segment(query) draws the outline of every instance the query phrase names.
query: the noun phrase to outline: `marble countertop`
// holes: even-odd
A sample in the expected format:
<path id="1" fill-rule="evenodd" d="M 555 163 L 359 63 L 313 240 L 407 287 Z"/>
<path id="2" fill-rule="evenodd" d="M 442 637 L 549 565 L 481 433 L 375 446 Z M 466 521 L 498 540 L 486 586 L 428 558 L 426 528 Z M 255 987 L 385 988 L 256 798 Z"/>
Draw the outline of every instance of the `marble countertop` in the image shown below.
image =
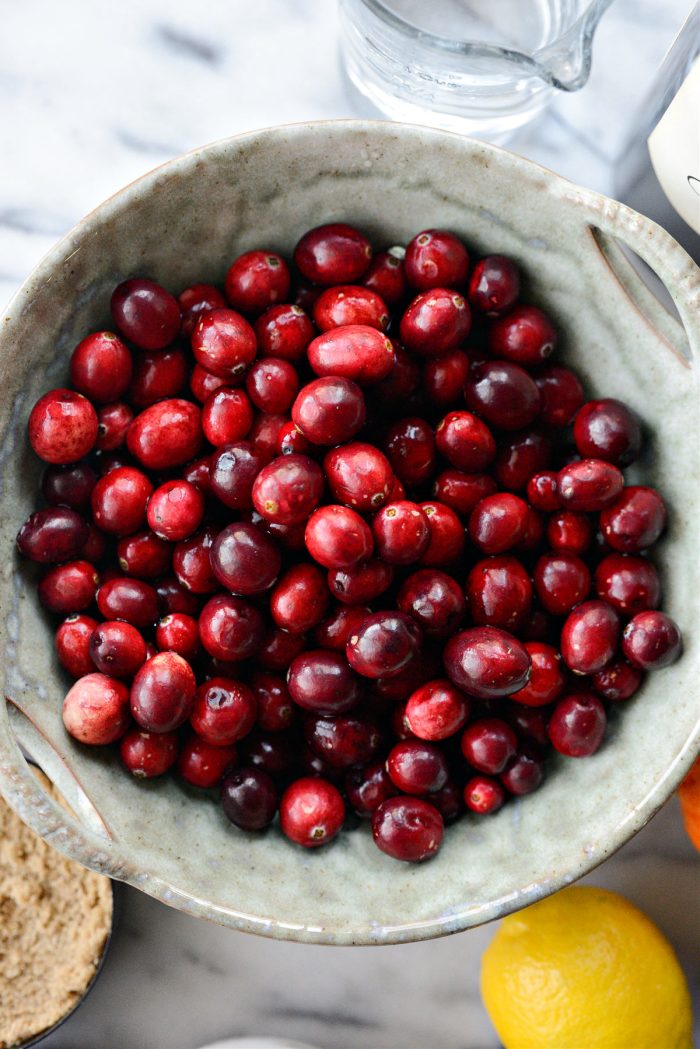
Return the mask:
<path id="1" fill-rule="evenodd" d="M 0 168 L 0 301 L 7 300 L 41 256 L 78 218 L 133 178 L 186 149 L 239 131 L 291 121 L 357 115 L 342 83 L 337 60 L 337 14 L 334 0 L 203 0 L 123 0 L 120 4 L 78 0 L 33 0 L 27 3 L 0 3 L 0 129 L 4 161 Z M 438 941 L 397 947 L 337 949 L 278 943 L 239 934 L 179 914 L 133 890 L 120 889 L 120 916 L 106 970 L 82 1009 L 44 1044 L 51 1049 L 190 1049 L 216 1038 L 247 1034 L 279 1034 L 330 1049 L 492 1049 L 499 1044 L 478 998 L 479 958 L 493 931 L 487 927 Z M 513 148 L 583 184 L 605 192 L 612 190 L 612 166 L 631 118 L 691 4 L 689 0 L 616 0 L 601 24 L 595 45 L 592 79 L 582 93 L 559 96 L 545 116 Z M 683 833 L 675 799 L 637 837 L 586 880 L 623 892 L 655 919 L 677 949 L 696 994 L 700 985 L 700 909 L 697 904 L 698 860 Z"/>

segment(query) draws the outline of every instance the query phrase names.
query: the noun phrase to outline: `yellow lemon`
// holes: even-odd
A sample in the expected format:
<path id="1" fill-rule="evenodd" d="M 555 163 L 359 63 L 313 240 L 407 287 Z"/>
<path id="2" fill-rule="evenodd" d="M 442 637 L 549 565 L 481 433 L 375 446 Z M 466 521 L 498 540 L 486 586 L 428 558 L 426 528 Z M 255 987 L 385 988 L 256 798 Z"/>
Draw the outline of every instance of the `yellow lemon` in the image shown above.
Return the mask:
<path id="1" fill-rule="evenodd" d="M 692 1013 L 688 986 L 673 949 L 655 925 L 643 913 L 620 895 L 596 887 L 570 887 L 505 919 L 482 957 L 481 986 L 482 999 L 505 1049 L 692 1049 Z"/>

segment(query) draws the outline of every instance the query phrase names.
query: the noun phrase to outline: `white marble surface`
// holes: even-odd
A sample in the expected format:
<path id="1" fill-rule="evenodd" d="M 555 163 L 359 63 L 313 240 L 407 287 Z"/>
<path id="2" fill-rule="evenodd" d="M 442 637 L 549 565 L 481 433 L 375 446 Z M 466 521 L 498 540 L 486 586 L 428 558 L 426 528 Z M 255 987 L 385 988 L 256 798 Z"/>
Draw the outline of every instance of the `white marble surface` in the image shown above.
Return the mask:
<path id="1" fill-rule="evenodd" d="M 243 130 L 290 121 L 356 115 L 338 74 L 335 0 L 126 0 L 116 4 L 91 0 L 0 0 L 0 302 L 7 300 L 42 254 L 83 214 L 127 182 L 171 156 L 202 143 Z M 107 968 L 86 1004 L 46 1043 L 47 1049 L 184 1049 L 232 1034 L 280 1033 L 330 1049 L 493 1049 L 499 1044 L 478 999 L 478 958 L 493 932 L 489 927 L 439 941 L 401 947 L 337 949 L 281 944 L 241 935 L 180 915 L 130 889 L 121 892 L 121 915 Z M 521 152 L 582 183 L 603 191 L 612 189 L 611 168 L 629 120 L 690 5 L 690 0 L 617 0 L 600 26 L 590 84 L 580 94 L 559 97 L 545 118 L 516 145 Z M 697 995 L 700 984 L 700 911 L 697 891 L 700 862 L 682 832 L 676 800 L 672 801 L 639 836 L 588 880 L 622 891 L 654 918 L 676 946 Z"/>

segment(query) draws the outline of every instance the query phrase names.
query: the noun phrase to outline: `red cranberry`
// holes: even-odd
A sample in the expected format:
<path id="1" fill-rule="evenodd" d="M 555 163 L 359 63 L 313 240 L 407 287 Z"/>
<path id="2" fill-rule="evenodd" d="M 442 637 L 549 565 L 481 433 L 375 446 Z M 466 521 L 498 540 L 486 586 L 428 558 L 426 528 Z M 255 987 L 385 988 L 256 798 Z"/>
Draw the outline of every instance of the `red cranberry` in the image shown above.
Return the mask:
<path id="1" fill-rule="evenodd" d="M 277 448 L 276 449 L 278 455 L 299 454 L 306 455 L 313 454 L 314 448 L 312 444 L 304 435 L 294 422 L 290 420 L 282 426 L 278 434 Z"/>
<path id="2" fill-rule="evenodd" d="M 563 507 L 575 511 L 599 511 L 615 502 L 623 490 L 624 478 L 618 468 L 602 460 L 594 459 L 584 459 L 570 464 L 560 471 L 557 478 L 559 499 Z"/>
<path id="3" fill-rule="evenodd" d="M 544 763 L 538 750 L 530 745 L 524 744 L 500 776 L 501 782 L 511 795 L 522 796 L 528 794 L 536 790 L 544 780 Z"/>
<path id="4" fill-rule="evenodd" d="M 389 702 L 406 701 L 417 687 L 438 676 L 441 670 L 439 660 L 435 651 L 417 652 L 401 671 L 375 679 L 372 688 L 375 695 Z M 406 731 L 409 736 L 413 735 L 406 725 Z"/>
<path id="5" fill-rule="evenodd" d="M 151 580 L 166 574 L 170 570 L 172 550 L 169 544 L 150 531 L 144 531 L 119 540 L 117 547 L 117 556 L 120 568 L 126 574 L 140 579 Z"/>
<path id="6" fill-rule="evenodd" d="M 488 316 L 498 316 L 512 307 L 517 300 L 520 290 L 520 275 L 516 264 L 503 255 L 492 255 L 480 259 L 475 266 L 469 284 L 469 302 L 475 310 Z"/>
<path id="7" fill-rule="evenodd" d="M 497 556 L 478 561 L 469 573 L 466 586 L 467 599 L 472 620 L 475 624 L 495 626 L 514 632 L 521 630 L 529 614 L 532 600 L 532 589 L 528 573 L 517 559 L 511 556 Z"/>
<path id="8" fill-rule="evenodd" d="M 562 656 L 569 669 L 578 674 L 593 674 L 609 663 L 615 653 L 620 631 L 620 621 L 615 611 L 602 601 L 592 600 L 579 605 L 569 615 L 562 628 L 560 644 Z"/>
<path id="9" fill-rule="evenodd" d="M 189 662 L 191 662 L 197 658 L 200 652 L 199 631 L 196 619 L 184 613 L 173 613 L 161 619 L 156 628 L 155 635 L 155 640 L 157 648 L 162 651 L 173 651 Z"/>
<path id="10" fill-rule="evenodd" d="M 546 532 L 547 540 L 553 549 L 559 551 L 566 551 L 576 554 L 582 554 L 588 550 L 593 539 L 593 529 L 590 519 L 583 514 L 565 510 L 552 515 L 548 522 Z"/>
<path id="11" fill-rule="evenodd" d="M 266 732 L 279 732 L 287 730 L 294 723 L 295 713 L 287 686 L 283 678 L 269 673 L 256 673 L 251 680 L 251 684 L 255 698 L 257 711 L 256 722 L 259 728 Z"/>
<path id="12" fill-rule="evenodd" d="M 464 731 L 461 741 L 462 752 L 467 761 L 479 771 L 494 775 L 501 773 L 516 753 L 517 739 L 515 732 L 505 721 L 495 718 L 483 718 L 471 723 Z"/>
<path id="13" fill-rule="evenodd" d="M 599 597 L 623 615 L 634 615 L 639 612 L 655 609 L 659 603 L 661 595 L 660 581 L 656 569 L 646 558 L 613 553 L 604 558 L 595 570 L 595 588 Z"/>
<path id="14" fill-rule="evenodd" d="M 390 429 L 386 437 L 385 450 L 395 475 L 407 486 L 417 486 L 428 480 L 434 472 L 436 463 L 436 445 L 433 430 L 424 419 L 409 417 L 398 421 Z"/>
<path id="15" fill-rule="evenodd" d="M 422 634 L 414 619 L 405 613 L 389 611 L 380 611 L 368 616 L 348 641 L 346 649 L 347 660 L 352 668 L 364 677 L 375 678 L 390 677 L 401 672 L 419 652 Z"/>
<path id="16" fill-rule="evenodd" d="M 133 377 L 126 396 L 132 405 L 143 408 L 163 399 L 175 397 L 181 393 L 187 382 L 189 367 L 184 351 L 178 347 L 172 347 L 166 350 L 145 352 L 137 357 L 134 366 Z"/>
<path id="17" fill-rule="evenodd" d="M 202 443 L 200 408 L 182 399 L 167 399 L 152 405 L 136 416 L 127 433 L 127 449 L 145 467 L 152 470 L 162 470 L 181 465 L 197 455 Z"/>
<path id="18" fill-rule="evenodd" d="M 177 300 L 160 285 L 147 279 L 135 278 L 123 282 L 117 286 L 112 296 L 111 307 L 112 316 L 117 327 L 123 335 L 141 349 L 150 350 L 162 349 L 170 344 L 179 333 L 181 320 L 180 310 Z"/>
<path id="19" fill-rule="evenodd" d="M 456 404 L 461 400 L 464 385 L 469 373 L 470 362 L 466 353 L 461 350 L 456 349 L 442 357 L 427 360 L 423 372 L 423 383 L 426 394 L 432 403 L 438 406 L 446 407 Z"/>
<path id="20" fill-rule="evenodd" d="M 131 709 L 133 717 L 142 728 L 155 732 L 169 732 L 182 725 L 189 715 L 195 697 L 196 683 L 191 667 L 182 657 L 172 652 L 160 652 L 146 661 L 137 672 L 131 690 Z"/>
<path id="21" fill-rule="evenodd" d="M 530 677 L 531 662 L 527 649 L 510 634 L 498 628 L 486 626 L 467 629 L 453 636 L 446 645 L 443 654 L 444 666 L 450 680 L 469 695 L 485 699 L 511 694 L 522 688 Z"/>
<path id="22" fill-rule="evenodd" d="M 376 410 L 385 410 L 387 406 L 397 410 L 403 410 L 406 401 L 418 388 L 421 378 L 421 370 L 417 362 L 394 340 L 393 343 L 395 362 L 392 370 L 386 378 L 373 386 L 369 392 Z"/>
<path id="23" fill-rule="evenodd" d="M 623 653 L 629 662 L 635 667 L 642 670 L 657 670 L 672 664 L 680 655 L 682 644 L 680 630 L 672 618 L 662 612 L 649 610 L 639 613 L 627 624 L 623 633 L 622 644 Z"/>
<path id="24" fill-rule="evenodd" d="M 370 818 L 379 806 L 386 800 L 397 793 L 396 789 L 387 773 L 383 762 L 378 762 L 358 769 L 351 769 L 347 774 L 345 781 L 345 792 L 349 803 L 356 813 L 363 818 Z"/>
<path id="25" fill-rule="evenodd" d="M 155 589 L 143 581 L 126 577 L 117 577 L 104 581 L 97 593 L 97 603 L 100 613 L 107 619 L 116 619 L 123 620 L 139 628 L 150 627 L 158 618 L 158 598 Z"/>
<path id="26" fill-rule="evenodd" d="M 369 719 L 350 714 L 343 716 L 308 718 L 305 729 L 305 736 L 310 749 L 320 757 L 332 768 L 348 768 L 353 766 L 364 765 L 374 757 L 382 739 L 381 733 L 375 723 Z"/>
<path id="27" fill-rule="evenodd" d="M 463 695 L 447 680 L 439 679 L 428 682 L 412 693 L 406 705 L 405 715 L 408 726 L 415 736 L 422 740 L 435 741 L 445 739 L 453 735 L 463 727 L 469 714 L 469 704 Z"/>
<path id="28" fill-rule="evenodd" d="M 372 830 L 375 843 L 379 849 L 393 858 L 406 861 L 419 862 L 431 858 L 439 849 L 442 842 L 444 827 L 442 816 L 435 806 L 421 798 L 406 796 L 397 796 L 385 800 L 374 813 L 372 820 Z"/>
<path id="29" fill-rule="evenodd" d="M 153 492 L 153 488 L 147 476 L 136 468 L 125 466 L 113 470 L 98 480 L 93 490 L 91 499 L 94 521 L 100 530 L 119 535 L 128 535 L 135 532 L 144 525 L 146 517 L 146 509 L 148 501 Z"/>
<path id="30" fill-rule="evenodd" d="M 535 745 L 543 751 L 548 745 L 547 724 L 551 710 L 550 706 L 538 708 L 508 701 L 505 705 L 505 717 L 520 739 Z M 510 700 L 514 699 L 511 695 Z"/>
<path id="31" fill-rule="evenodd" d="M 52 564 L 79 558 L 88 536 L 88 527 L 83 518 L 72 509 L 60 507 L 34 511 L 24 523 L 17 534 L 16 541 L 19 553 L 30 560 L 43 564 Z"/>
<path id="32" fill-rule="evenodd" d="M 209 469 L 209 484 L 211 492 L 227 507 L 239 510 L 253 508 L 252 490 L 255 479 L 265 463 L 264 456 L 247 441 L 238 441 L 218 449 L 211 459 Z"/>
<path id="33" fill-rule="evenodd" d="M 333 595 L 340 601 L 350 605 L 354 605 L 371 602 L 387 590 L 392 583 L 394 574 L 392 566 L 378 559 L 374 559 L 348 569 L 335 569 L 328 572 L 328 587 Z"/>
<path id="34" fill-rule="evenodd" d="M 138 779 L 154 778 L 165 774 L 176 762 L 178 751 L 178 737 L 176 732 L 156 733 L 133 727 L 120 741 L 120 755 L 123 763 L 129 772 Z"/>
<path id="35" fill-rule="evenodd" d="M 496 812 L 501 808 L 505 800 L 505 792 L 501 783 L 497 780 L 488 776 L 481 775 L 470 778 L 464 786 L 464 803 L 471 811 L 480 815 L 484 815 Z"/>
<path id="36" fill-rule="evenodd" d="M 469 534 L 472 540 L 484 553 L 491 554 L 502 553 L 518 545 L 525 536 L 528 514 L 528 506 L 521 498 L 513 494 L 500 492 L 486 497 L 479 502 L 472 512 L 469 519 Z"/>
<path id="37" fill-rule="evenodd" d="M 451 565 L 461 557 L 465 544 L 465 530 L 458 517 L 451 508 L 439 502 L 421 502 L 420 507 L 427 520 L 430 533 L 430 541 L 427 548 L 420 558 L 420 563 L 429 567 L 439 567 Z"/>
<path id="38" fill-rule="evenodd" d="M 227 304 L 223 294 L 214 285 L 203 283 L 197 283 L 187 288 L 176 297 L 181 311 L 181 332 L 189 340 L 201 314 L 216 309 L 225 308 Z"/>
<path id="39" fill-rule="evenodd" d="M 77 463 L 63 466 L 49 465 L 42 476 L 42 494 L 50 506 L 63 506 L 79 511 L 85 510 L 90 503 L 90 496 L 96 482 L 96 476 L 93 470 L 85 463 Z"/>
<path id="40" fill-rule="evenodd" d="M 59 627 L 56 633 L 55 642 L 56 653 L 60 663 L 70 675 L 77 678 L 93 672 L 95 667 L 90 655 L 89 646 L 92 633 L 97 626 L 97 621 L 88 615 L 71 615 Z"/>
<path id="41" fill-rule="evenodd" d="M 390 321 L 387 307 L 379 295 L 365 287 L 356 285 L 342 285 L 324 290 L 314 304 L 313 315 L 316 326 L 322 333 L 338 327 L 353 325 L 363 325 L 375 328 L 379 331 L 384 331 Z"/>
<path id="42" fill-rule="evenodd" d="M 643 675 L 640 670 L 621 660 L 610 663 L 592 677 L 591 682 L 595 692 L 605 700 L 611 702 L 617 702 L 629 699 L 637 692 L 641 684 Z"/>
<path id="43" fill-rule="evenodd" d="M 221 746 L 209 744 L 195 735 L 191 735 L 183 745 L 177 761 L 177 769 L 179 776 L 192 786 L 202 789 L 216 788 L 236 760 L 236 749 L 232 746 Z"/>
<path id="44" fill-rule="evenodd" d="M 524 687 L 510 696 L 512 701 L 531 707 L 544 706 L 557 700 L 563 692 L 566 684 L 566 677 L 559 652 L 551 645 L 535 641 L 527 641 L 524 646 L 531 660 L 531 672 L 530 679 Z"/>
<path id="45" fill-rule="evenodd" d="M 465 397 L 469 408 L 489 424 L 507 430 L 518 430 L 529 426 L 537 416 L 540 409 L 540 394 L 531 376 L 519 365 L 506 361 L 487 361 L 474 366 L 465 386 Z"/>
<path id="46" fill-rule="evenodd" d="M 323 506 L 314 512 L 307 523 L 305 534 L 305 543 L 312 558 L 320 564 L 329 569 L 350 569 L 369 559 L 373 551 L 374 544 L 371 530 L 365 521 L 352 508 L 336 505 Z"/>
<path id="47" fill-rule="evenodd" d="M 291 664 L 294 658 L 302 652 L 306 646 L 306 640 L 301 635 L 292 635 L 274 626 L 264 634 L 256 653 L 256 659 L 259 666 L 269 671 L 286 671 Z"/>
<path id="48" fill-rule="evenodd" d="M 178 580 L 182 586 L 196 594 L 208 594 L 219 588 L 219 582 L 212 569 L 210 553 L 218 531 L 209 526 L 186 540 L 177 543 L 173 552 L 173 569 Z"/>
<path id="49" fill-rule="evenodd" d="M 430 801 L 439 811 L 445 823 L 452 822 L 462 813 L 464 808 L 462 787 L 455 778 L 450 777 L 442 788 L 430 795 Z"/>
<path id="50" fill-rule="evenodd" d="M 493 321 L 489 328 L 488 344 L 490 352 L 496 357 L 505 359 L 526 368 L 530 368 L 543 363 L 557 347 L 557 333 L 549 317 L 541 310 L 534 306 L 520 305 Z"/>
<path id="51" fill-rule="evenodd" d="M 98 420 L 96 411 L 90 402 L 81 394 L 68 389 L 58 388 L 48 392 L 37 401 L 31 412 L 28 423 L 29 440 L 34 451 L 45 462 L 56 464 L 66 464 L 75 462 L 88 454 L 95 444 L 98 433 Z"/>
<path id="52" fill-rule="evenodd" d="M 360 698 L 360 689 L 359 680 L 353 672 L 342 654 L 324 649 L 305 651 L 294 659 L 289 668 L 287 682 L 291 697 L 298 706 L 317 714 L 339 714 L 347 712 L 357 705 Z"/>
<path id="53" fill-rule="evenodd" d="M 195 616 L 200 612 L 200 601 L 198 596 L 186 589 L 178 579 L 173 576 L 159 580 L 156 587 L 159 612 L 161 616 L 170 614 L 179 613 Z"/>
<path id="54" fill-rule="evenodd" d="M 540 514 L 529 506 L 525 524 L 525 529 L 523 537 L 515 550 L 520 554 L 534 553 L 541 548 L 543 542 L 545 531 L 545 522 L 542 514 Z"/>
<path id="55" fill-rule="evenodd" d="M 109 621 L 97 625 L 91 637 L 89 645 L 91 658 L 96 668 L 103 673 L 121 679 L 131 680 L 147 659 L 146 643 L 138 630 L 129 623 L 118 621 Z"/>
<path id="56" fill-rule="evenodd" d="M 635 461 L 640 452 L 642 439 L 640 423 L 636 415 L 623 403 L 614 399 L 592 400 L 582 406 L 575 417 L 573 434 L 577 449 L 582 458 L 593 458 L 605 460 L 621 467 L 626 466 Z"/>
<path id="57" fill-rule="evenodd" d="M 198 736 L 208 743 L 217 746 L 229 746 L 246 736 L 254 726 L 256 718 L 256 707 L 255 696 L 249 687 L 237 681 L 216 676 L 198 687 L 190 715 L 190 722 Z"/>
<path id="58" fill-rule="evenodd" d="M 271 307 L 256 321 L 254 329 L 257 340 L 260 356 L 282 358 L 289 361 L 297 361 L 304 357 L 306 349 L 315 335 L 314 327 L 304 310 L 297 305 L 285 304 Z"/>
<path id="59" fill-rule="evenodd" d="M 552 471 L 543 471 L 535 473 L 528 479 L 526 491 L 528 501 L 535 510 L 547 512 L 551 512 L 559 510 L 561 506 L 558 493 L 558 486 L 557 473 Z"/>
<path id="60" fill-rule="evenodd" d="M 100 673 L 89 673 L 75 682 L 64 699 L 62 715 L 64 726 L 71 736 L 83 743 L 93 745 L 104 745 L 114 742 L 124 735 L 130 723 L 129 704 L 129 690 L 123 682 Z"/>
<path id="61" fill-rule="evenodd" d="M 394 349 L 390 339 L 375 328 L 359 324 L 353 324 L 327 331 L 316 337 L 309 346 L 307 353 L 310 366 L 318 376 L 340 376 L 354 381 L 360 385 L 368 385 L 379 381 L 387 376 L 394 366 Z"/>
<path id="62" fill-rule="evenodd" d="M 190 376 L 190 389 L 194 397 L 203 405 L 210 397 L 214 393 L 219 389 L 227 386 L 227 379 L 216 376 L 207 371 L 198 364 L 195 364 Z"/>
<path id="63" fill-rule="evenodd" d="M 586 757 L 592 755 L 599 748 L 605 733 L 607 722 L 604 706 L 593 693 L 586 691 L 567 695 L 557 703 L 549 720 L 548 731 L 550 741 L 558 752 L 569 757 Z"/>
<path id="64" fill-rule="evenodd" d="M 229 526 L 219 533 L 212 545 L 210 555 L 212 569 L 219 582 L 234 593 L 245 596 L 262 593 L 272 586 L 281 568 L 281 555 L 275 542 L 255 525 L 239 522 Z"/>
<path id="65" fill-rule="evenodd" d="M 114 403 L 102 406 L 98 411 L 98 435 L 95 447 L 97 451 L 102 453 L 114 451 L 124 446 L 128 430 L 134 418 L 132 410 L 125 404 L 121 402 Z"/>
<path id="66" fill-rule="evenodd" d="M 533 580 L 538 600 L 546 611 L 554 615 L 565 615 L 587 598 L 592 583 L 590 573 L 584 562 L 575 554 L 566 551 L 544 554 L 537 562 L 533 574 Z"/>
<path id="67" fill-rule="evenodd" d="M 99 576 L 93 565 L 83 560 L 64 563 L 51 568 L 38 585 L 38 596 L 41 603 L 48 611 L 62 615 L 83 611 L 93 602 L 99 582 Z"/>
<path id="68" fill-rule="evenodd" d="M 537 431 L 525 431 L 507 439 L 500 444 L 494 468 L 496 479 L 501 487 L 513 491 L 525 491 L 532 475 L 546 468 L 550 463 L 552 451 L 552 444 L 549 438 Z"/>
<path id="69" fill-rule="evenodd" d="M 261 411 L 273 414 L 287 413 L 295 398 L 299 388 L 299 379 L 295 368 L 290 362 L 282 358 L 267 357 L 254 363 L 248 373 L 246 380 L 246 387 L 252 403 Z"/>
<path id="70" fill-rule="evenodd" d="M 263 529 L 268 535 L 274 539 L 286 550 L 297 552 L 303 551 L 305 546 L 305 523 L 301 522 L 293 525 L 287 525 L 270 522 L 261 517 L 256 511 L 251 511 L 244 519 Z"/>
<path id="71" fill-rule="evenodd" d="M 243 767 L 229 772 L 221 783 L 221 800 L 224 813 L 233 824 L 241 829 L 249 832 L 264 829 L 273 821 L 277 809 L 278 799 L 274 782 L 271 776 L 263 770 L 253 767 Z"/>
<path id="72" fill-rule="evenodd" d="M 487 496 L 495 493 L 497 487 L 493 478 L 487 474 L 469 474 L 453 469 L 448 469 L 439 475 L 435 483 L 434 490 L 435 497 L 455 511 L 460 517 L 468 517 L 471 512 L 480 501 Z"/>
<path id="73" fill-rule="evenodd" d="M 601 513 L 600 522 L 602 534 L 607 544 L 615 550 L 625 553 L 636 553 L 652 545 L 659 538 L 666 524 L 667 513 L 663 500 L 657 491 L 651 488 L 642 486 L 631 486 L 623 489 L 621 495 L 613 505 L 608 507 Z"/>
<path id="74" fill-rule="evenodd" d="M 345 224 L 335 223 L 320 226 L 308 231 L 299 241 L 294 250 L 294 261 L 302 276 L 313 283 L 326 286 L 340 284 L 353 283 L 363 276 L 367 270 L 372 256 L 372 250 L 368 241 L 357 229 Z"/>
<path id="75" fill-rule="evenodd" d="M 302 388 L 292 406 L 292 419 L 302 433 L 314 445 L 332 445 L 344 443 L 352 438 L 365 423 L 366 413 L 364 398 L 360 387 L 349 379 L 333 376 L 317 379 Z"/>
<path id="76" fill-rule="evenodd" d="M 288 525 L 299 524 L 307 520 L 320 501 L 324 480 L 323 472 L 315 461 L 306 456 L 296 455 L 279 456 L 260 471 L 253 485 L 252 492 L 253 503 L 258 513 L 268 521 Z"/>
<path id="77" fill-rule="evenodd" d="M 193 354 L 197 362 L 207 371 L 215 375 L 228 380 L 232 385 L 240 379 L 255 358 L 257 350 L 256 334 L 250 324 L 236 310 L 216 309 L 201 315 L 194 330 L 191 341 Z"/>
<path id="78" fill-rule="evenodd" d="M 416 503 L 405 500 L 385 505 L 373 519 L 372 528 L 380 557 L 389 564 L 404 565 L 416 562 L 428 549 L 431 539 L 431 534 L 426 515 Z"/>
<path id="79" fill-rule="evenodd" d="M 562 366 L 552 365 L 540 371 L 535 380 L 541 399 L 540 422 L 547 427 L 562 428 L 569 425 L 584 401 L 584 392 L 581 382 L 573 371 Z"/>
<path id="80" fill-rule="evenodd" d="M 101 404 L 117 400 L 127 389 L 131 380 L 132 370 L 132 360 L 130 351 L 118 336 L 111 332 L 105 331 L 89 335 L 78 344 L 72 354 L 70 362 L 70 381 L 75 390 L 93 402 Z"/>
<path id="81" fill-rule="evenodd" d="M 263 454 L 268 462 L 276 456 L 281 430 L 288 421 L 288 417 L 284 415 L 271 415 L 263 413 L 257 413 L 253 425 L 249 433 L 248 438 L 255 450 Z"/>
<path id="82" fill-rule="evenodd" d="M 400 248 L 392 248 L 387 251 L 376 254 L 364 276 L 362 283 L 371 290 L 378 294 L 388 306 L 397 306 L 405 297 L 407 290 L 404 261 L 404 250 Z"/>
<path id="83" fill-rule="evenodd" d="M 403 793 L 420 795 L 441 790 L 447 781 L 448 767 L 445 756 L 442 751 L 431 743 L 420 740 L 406 740 L 395 745 L 389 753 L 386 764 L 388 774 L 395 786 Z"/>
<path id="84" fill-rule="evenodd" d="M 314 636 L 315 642 L 321 647 L 344 653 L 348 641 L 371 611 L 368 607 L 359 605 L 345 606 L 339 605 L 330 617 L 323 621 L 316 629 Z"/>
<path id="85" fill-rule="evenodd" d="M 289 568 L 273 588 L 270 597 L 270 612 L 273 619 L 279 627 L 295 634 L 302 634 L 316 627 L 323 619 L 326 613 L 330 598 L 325 575 L 320 568 L 309 563 L 300 563 Z"/>
<path id="86" fill-rule="evenodd" d="M 404 263 L 406 278 L 411 286 L 419 291 L 425 291 L 435 288 L 460 288 L 466 283 L 469 267 L 469 255 L 463 243 L 453 233 L 435 228 L 418 233 L 407 245 Z"/>
<path id="87" fill-rule="evenodd" d="M 471 328 L 471 312 L 464 296 L 456 291 L 446 288 L 433 288 L 416 296 L 403 314 L 400 324 L 400 335 L 401 341 L 409 351 L 421 356 L 438 357 L 458 347 L 467 337 Z"/>
<path id="88" fill-rule="evenodd" d="M 175 542 L 188 538 L 201 524 L 204 514 L 204 497 L 198 488 L 184 480 L 169 481 L 157 488 L 148 501 L 147 514 L 147 521 L 154 534 L 162 539 Z"/>
<path id="89" fill-rule="evenodd" d="M 464 616 L 466 605 L 463 593 L 455 580 L 444 572 L 433 569 L 421 569 L 408 576 L 402 585 L 397 597 L 397 606 L 399 610 L 412 616 L 421 627 L 427 636 L 442 638 L 450 636 L 460 625 Z"/>
<path id="90" fill-rule="evenodd" d="M 324 458 L 324 468 L 331 492 L 336 501 L 346 504 L 361 512 L 370 512 L 379 508 L 386 502 L 393 482 L 393 475 L 391 466 L 385 456 L 372 445 L 359 442 L 354 442 L 329 451 Z"/>
<path id="91" fill-rule="evenodd" d="M 240 598 L 228 595 L 217 595 L 209 600 L 200 613 L 199 625 L 201 642 L 210 655 L 223 661 L 238 662 L 249 658 L 255 654 L 263 639 L 264 626 L 261 614 L 254 606 Z"/>
<path id="92" fill-rule="evenodd" d="M 275 253 L 259 250 L 254 250 L 239 256 L 228 269 L 225 280 L 225 291 L 227 299 L 234 309 L 247 313 L 260 313 L 275 303 L 284 302 L 288 297 L 291 281 L 288 267 L 283 258 Z"/>
<path id="93" fill-rule="evenodd" d="M 296 844 L 309 848 L 321 846 L 335 838 L 341 829 L 345 818 L 345 806 L 339 790 L 327 780 L 315 777 L 305 777 L 297 780 L 288 787 L 282 796 L 279 807 L 280 827 L 284 835 Z"/>
<path id="94" fill-rule="evenodd" d="M 201 420 L 202 430 L 206 439 L 217 448 L 242 439 L 249 433 L 254 421 L 254 414 L 250 400 L 244 391 L 224 386 L 215 390 L 206 401 L 202 409 Z"/>
<path id="95" fill-rule="evenodd" d="M 469 412 L 461 411 L 453 411 L 444 417 L 436 428 L 435 437 L 438 451 L 456 468 L 471 473 L 478 472 L 486 468 L 493 460 L 496 454 L 496 444 L 493 436 L 486 424 Z"/>

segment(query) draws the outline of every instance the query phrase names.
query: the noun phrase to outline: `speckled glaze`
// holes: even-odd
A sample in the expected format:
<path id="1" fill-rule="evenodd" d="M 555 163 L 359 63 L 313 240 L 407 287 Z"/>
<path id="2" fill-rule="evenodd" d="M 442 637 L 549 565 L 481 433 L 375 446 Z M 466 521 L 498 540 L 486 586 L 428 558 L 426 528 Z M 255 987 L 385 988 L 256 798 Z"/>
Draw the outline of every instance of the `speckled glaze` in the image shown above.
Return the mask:
<path id="1" fill-rule="evenodd" d="M 336 944 L 387 944 L 452 933 L 517 910 L 583 875 L 629 839 L 670 795 L 700 747 L 700 649 L 697 632 L 700 613 L 698 478 L 700 459 L 700 271 L 665 232 L 634 212 L 495 147 L 428 129 L 382 123 L 343 121 L 292 126 L 248 134 L 195 151 L 152 172 L 100 206 L 55 248 L 26 282 L 3 316 L 0 331 L 2 381 L 0 483 L 2 489 L 0 613 L 3 689 L 12 702 L 0 710 L 0 788 L 14 809 L 53 845 L 88 866 L 129 882 L 178 909 L 237 928 L 279 938 Z M 54 658 L 49 629 L 34 593 L 32 567 L 20 564 L 13 552 L 16 529 L 33 507 L 40 469 L 28 446 L 24 426 L 32 403 L 48 386 L 65 381 L 69 351 L 86 331 L 109 324 L 109 296 L 116 282 L 134 274 L 154 277 L 175 292 L 195 280 L 220 280 L 234 255 L 258 245 L 289 254 L 300 233 L 321 222 L 344 220 L 360 225 L 379 246 L 403 242 L 419 228 L 445 226 L 460 234 L 475 251 L 505 252 L 527 269 L 527 298 L 548 306 L 564 334 L 561 359 L 575 364 L 593 394 L 622 397 L 643 416 L 649 433 L 646 457 L 632 473 L 659 485 L 671 506 L 669 531 L 658 553 L 668 611 L 680 622 L 686 642 L 682 661 L 654 675 L 611 724 L 605 746 L 592 759 L 555 762 L 544 788 L 487 819 L 465 818 L 451 829 L 436 860 L 417 866 L 398 864 L 374 848 L 367 827 L 342 835 L 327 848 L 307 853 L 284 841 L 276 828 L 259 838 L 229 826 L 215 802 L 187 790 L 173 780 L 138 783 L 121 772 L 114 755 L 80 746 L 65 735 L 59 714 L 67 684 Z M 615 237 L 634 248 L 660 276 L 674 300 L 686 331 L 658 305 L 624 258 Z M 73 820 L 41 792 L 21 757 L 20 745 L 44 767 L 79 816 Z"/>

